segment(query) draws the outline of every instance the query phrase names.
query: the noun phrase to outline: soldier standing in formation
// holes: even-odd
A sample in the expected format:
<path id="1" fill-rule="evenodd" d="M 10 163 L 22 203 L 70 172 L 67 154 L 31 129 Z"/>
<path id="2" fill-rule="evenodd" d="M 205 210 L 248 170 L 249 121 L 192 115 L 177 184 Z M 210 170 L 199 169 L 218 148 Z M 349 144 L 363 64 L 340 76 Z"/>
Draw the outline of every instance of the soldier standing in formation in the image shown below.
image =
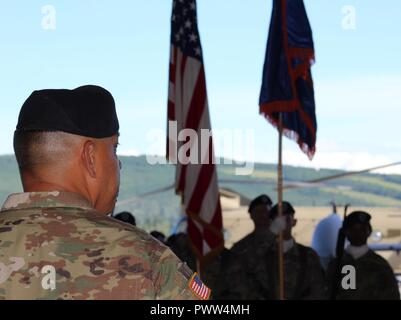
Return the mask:
<path id="1" fill-rule="evenodd" d="M 350 214 L 344 219 L 343 226 L 343 230 L 345 237 L 349 240 L 350 244 L 340 259 L 336 259 L 330 263 L 327 275 L 327 285 L 329 294 L 333 299 L 342 300 L 400 300 L 400 295 L 396 279 L 392 270 L 388 262 L 369 248 L 368 249 L 367 240 L 373 230 L 370 223 L 371 217 L 368 213 L 361 211 L 355 211 Z M 347 275 L 342 272 L 344 266 L 353 267 L 355 272 L 352 271 Z M 343 279 L 349 275 L 349 284 L 352 286 L 344 285 Z M 354 281 L 351 277 L 355 277 Z"/>
<path id="2" fill-rule="evenodd" d="M 263 194 L 252 200 L 249 206 L 248 211 L 255 227 L 254 231 L 233 245 L 222 268 L 224 271 L 219 278 L 219 282 L 215 291 L 215 297 L 219 299 L 242 299 L 246 300 L 251 299 L 257 300 L 262 299 L 269 299 L 271 296 L 270 288 L 268 282 L 268 271 L 266 261 L 266 257 L 271 248 L 275 243 L 276 235 L 285 228 L 285 221 L 284 217 L 277 218 L 272 224 L 269 218 L 272 202 L 268 196 Z"/>
<path id="3" fill-rule="evenodd" d="M 193 282 L 200 283 L 198 277 L 165 246 L 142 230 L 106 216 L 114 210 L 119 190 L 121 164 L 116 154 L 119 136 L 119 126 L 113 97 L 107 90 L 96 86 L 86 86 L 71 90 L 43 90 L 33 92 L 22 107 L 14 137 L 14 149 L 20 172 L 24 193 L 10 195 L 2 207 L 0 214 L 0 299 L 193 299 L 206 298 L 210 293 L 201 297 L 190 287 Z M 43 285 L 43 272 L 53 271 L 54 277 L 49 286 Z"/>
<path id="4" fill-rule="evenodd" d="M 292 229 L 296 223 L 294 216 L 295 211 L 289 202 L 283 202 L 283 216 L 278 218 L 277 206 L 271 207 L 272 203 L 268 195 L 261 195 L 253 200 L 249 207 L 249 212 L 255 225 L 255 230 L 234 245 L 230 252 L 230 258 L 223 270 L 227 271 L 221 275 L 220 285 L 216 290 L 216 294 L 219 299 L 252 299 L 257 300 L 278 299 L 278 270 L 277 235 L 283 230 L 284 245 L 285 299 L 325 299 L 324 284 L 324 274 L 317 255 L 311 248 L 296 243 L 292 236 Z"/>
<path id="5" fill-rule="evenodd" d="M 285 300 L 320 300 L 325 298 L 325 292 L 324 287 L 325 283 L 324 272 L 317 254 L 312 248 L 297 243 L 292 234 L 292 230 L 298 221 L 294 218 L 295 210 L 289 202 L 283 201 L 283 214 L 286 219 L 286 227 L 283 233 L 284 273 L 285 271 L 284 284 Z M 269 275 L 270 282 L 273 289 L 272 292 L 277 294 L 273 298 L 278 299 L 278 281 L 279 277 L 278 272 L 278 254 L 277 245 L 274 245 L 268 254 L 267 263 L 268 263 Z M 270 218 L 273 222 L 278 215 L 278 205 L 275 205 L 270 212 Z"/>

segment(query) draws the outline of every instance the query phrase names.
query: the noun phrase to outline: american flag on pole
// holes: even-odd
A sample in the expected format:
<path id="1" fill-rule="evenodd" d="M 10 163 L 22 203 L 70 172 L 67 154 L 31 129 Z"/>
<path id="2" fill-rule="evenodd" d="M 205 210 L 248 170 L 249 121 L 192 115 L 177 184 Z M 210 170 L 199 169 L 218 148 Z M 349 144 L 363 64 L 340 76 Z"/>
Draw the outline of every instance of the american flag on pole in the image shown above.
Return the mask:
<path id="1" fill-rule="evenodd" d="M 273 0 L 273 7 L 268 40 L 259 105 L 260 111 L 274 126 L 278 125 L 279 112 L 282 116 L 283 133 L 288 137 L 296 141 L 302 150 L 311 160 L 315 152 L 317 125 L 316 121 L 313 82 L 310 68 L 314 61 L 314 47 L 311 29 L 304 5 L 303 0 Z"/>
<path id="2" fill-rule="evenodd" d="M 222 230 L 222 214 L 219 195 L 217 174 L 214 162 L 213 143 L 211 135 L 201 141 L 201 129 L 211 129 L 201 44 L 197 25 L 196 4 L 195 0 L 174 0 L 171 21 L 171 44 L 169 82 L 168 118 L 167 158 L 176 165 L 176 174 L 175 183 L 176 193 L 182 196 L 182 204 L 188 217 L 188 234 L 191 245 L 200 262 L 204 262 L 209 258 L 220 252 L 224 245 Z M 192 130 L 198 138 L 197 143 L 187 136 L 184 142 L 176 137 L 183 129 Z M 192 160 L 188 163 L 183 161 L 181 152 L 184 147 L 186 158 Z M 172 124 L 176 124 L 177 131 L 169 130 Z"/>

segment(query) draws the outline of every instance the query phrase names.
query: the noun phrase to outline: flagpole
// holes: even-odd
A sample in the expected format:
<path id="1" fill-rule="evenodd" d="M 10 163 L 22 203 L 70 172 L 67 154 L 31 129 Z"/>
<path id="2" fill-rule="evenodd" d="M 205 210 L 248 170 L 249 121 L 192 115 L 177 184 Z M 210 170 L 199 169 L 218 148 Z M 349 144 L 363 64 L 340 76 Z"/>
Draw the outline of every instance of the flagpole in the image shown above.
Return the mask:
<path id="1" fill-rule="evenodd" d="M 201 270 L 200 261 L 198 257 L 196 260 L 196 266 L 197 272 L 200 278 L 201 278 Z"/>
<path id="2" fill-rule="evenodd" d="M 282 214 L 283 190 L 283 178 L 282 155 L 282 146 L 283 126 L 282 113 L 279 113 L 278 129 L 279 135 L 278 158 L 278 178 L 277 182 L 278 200 L 278 216 L 281 217 L 283 213 Z M 284 270 L 283 247 L 283 233 L 281 232 L 279 233 L 278 250 L 279 286 L 279 299 L 283 301 L 285 296 L 284 293 Z"/>

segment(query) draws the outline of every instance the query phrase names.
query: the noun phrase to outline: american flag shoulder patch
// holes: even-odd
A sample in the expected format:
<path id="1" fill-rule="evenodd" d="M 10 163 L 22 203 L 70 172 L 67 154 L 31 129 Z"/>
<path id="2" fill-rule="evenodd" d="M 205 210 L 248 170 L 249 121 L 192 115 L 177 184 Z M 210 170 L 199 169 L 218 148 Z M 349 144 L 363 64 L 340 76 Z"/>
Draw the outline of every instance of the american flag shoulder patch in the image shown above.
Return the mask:
<path id="1" fill-rule="evenodd" d="M 192 276 L 188 283 L 188 285 L 190 289 L 199 299 L 204 300 L 208 300 L 211 294 L 211 289 L 208 288 L 201 280 L 198 274 L 195 272 Z"/>

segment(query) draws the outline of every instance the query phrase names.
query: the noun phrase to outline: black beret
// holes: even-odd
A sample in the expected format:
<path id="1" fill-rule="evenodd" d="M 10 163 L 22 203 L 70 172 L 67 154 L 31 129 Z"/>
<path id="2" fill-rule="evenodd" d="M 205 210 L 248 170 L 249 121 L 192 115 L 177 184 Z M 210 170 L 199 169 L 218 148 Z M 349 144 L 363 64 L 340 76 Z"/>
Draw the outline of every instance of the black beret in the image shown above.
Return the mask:
<path id="1" fill-rule="evenodd" d="M 363 211 L 355 211 L 346 216 L 346 217 L 343 222 L 343 228 L 346 229 L 356 224 L 365 224 L 370 226 L 371 215 Z"/>
<path id="2" fill-rule="evenodd" d="M 288 202 L 287 201 L 283 201 L 282 204 L 282 211 L 283 215 L 293 215 L 295 214 L 295 210 L 292 205 Z M 278 204 L 277 204 L 275 205 L 274 205 L 270 212 L 270 218 L 273 219 L 278 215 Z"/>
<path id="3" fill-rule="evenodd" d="M 267 195 L 263 194 L 259 196 L 252 200 L 249 206 L 248 212 L 250 212 L 254 209 L 253 208 L 259 205 L 263 205 L 271 207 L 272 203 L 271 199 Z"/>
<path id="4" fill-rule="evenodd" d="M 28 98 L 22 106 L 19 117 L 16 132 L 43 131 L 59 131 L 94 138 L 105 138 L 110 137 L 118 133 L 119 129 L 119 124 L 116 112 L 114 99 L 110 93 L 105 89 L 99 86 L 87 85 L 72 90 L 64 89 L 49 89 L 34 91 Z"/>

